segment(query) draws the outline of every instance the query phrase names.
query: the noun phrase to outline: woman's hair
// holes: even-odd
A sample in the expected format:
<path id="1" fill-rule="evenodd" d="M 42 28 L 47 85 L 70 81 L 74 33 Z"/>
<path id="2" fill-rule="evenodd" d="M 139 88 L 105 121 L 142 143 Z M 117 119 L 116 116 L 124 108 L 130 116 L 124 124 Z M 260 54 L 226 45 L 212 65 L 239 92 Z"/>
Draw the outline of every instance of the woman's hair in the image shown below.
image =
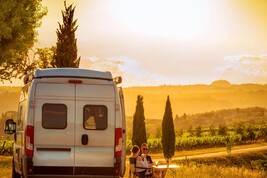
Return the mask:
<path id="1" fill-rule="evenodd" d="M 131 150 L 132 153 L 136 153 L 140 150 L 139 146 L 135 145 L 134 145 Z"/>

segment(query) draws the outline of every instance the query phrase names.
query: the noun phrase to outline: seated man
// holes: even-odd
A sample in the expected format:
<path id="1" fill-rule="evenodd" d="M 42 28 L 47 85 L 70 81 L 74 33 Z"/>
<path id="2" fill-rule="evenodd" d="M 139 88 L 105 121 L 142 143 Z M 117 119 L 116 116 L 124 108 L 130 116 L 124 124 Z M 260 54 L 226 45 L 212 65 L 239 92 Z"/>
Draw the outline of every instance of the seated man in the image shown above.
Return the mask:
<path id="1" fill-rule="evenodd" d="M 153 162 L 151 156 L 148 154 L 149 148 L 147 143 L 143 143 L 141 146 L 141 154 L 140 152 L 139 156 L 144 157 L 146 158 L 148 167 L 152 168 L 153 166 Z M 146 174 L 149 174 L 153 176 L 151 177 L 165 177 L 165 175 L 167 171 L 166 169 L 158 171 L 151 169 L 147 171 Z M 148 172 L 151 171 L 153 172 Z"/>
<path id="2" fill-rule="evenodd" d="M 153 162 L 151 157 L 148 153 L 149 147 L 148 149 L 148 144 L 147 143 L 143 143 L 141 146 L 141 151 L 140 155 L 143 154 L 145 154 L 148 165 L 149 164 L 153 165 Z"/>
<path id="3" fill-rule="evenodd" d="M 147 160 L 147 167 L 152 168 L 153 168 L 153 161 L 150 155 L 148 154 L 149 148 L 147 143 L 143 143 L 141 146 L 141 151 L 139 155 L 140 156 L 145 158 L 142 158 Z M 148 169 L 146 173 L 147 174 L 153 175 L 151 176 L 153 177 L 157 177 L 157 176 L 153 170 L 154 169 Z"/>
<path id="4" fill-rule="evenodd" d="M 130 167 L 130 177 L 138 177 L 143 178 L 152 177 L 152 166 L 148 165 L 147 162 L 146 157 L 143 153 L 141 156 L 139 155 L 140 151 L 139 147 L 136 145 L 134 145 L 131 150 L 131 156 L 129 157 Z"/>

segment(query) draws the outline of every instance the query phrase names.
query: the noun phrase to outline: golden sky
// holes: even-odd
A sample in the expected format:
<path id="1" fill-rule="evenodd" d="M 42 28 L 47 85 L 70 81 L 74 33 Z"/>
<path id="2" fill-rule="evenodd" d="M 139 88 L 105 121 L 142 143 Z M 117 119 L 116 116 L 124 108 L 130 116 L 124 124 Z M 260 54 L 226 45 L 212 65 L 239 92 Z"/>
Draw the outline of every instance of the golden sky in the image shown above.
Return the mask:
<path id="1" fill-rule="evenodd" d="M 78 42 L 78 54 L 82 59 L 80 68 L 111 71 L 116 75 L 122 75 L 124 80 L 123 85 L 127 86 L 172 84 L 170 85 L 204 83 L 208 84 L 215 80 L 224 79 L 234 83 L 267 83 L 267 0 L 261 0 L 67 0 L 67 5 L 72 3 L 76 6 L 75 17 L 78 21 L 78 28 L 76 34 Z M 43 0 L 43 4 L 48 7 L 48 15 L 44 17 L 42 25 L 39 31 L 39 41 L 35 46 L 44 47 L 55 45 L 57 38 L 55 32 L 62 20 L 61 11 L 64 7 L 64 0 Z"/>

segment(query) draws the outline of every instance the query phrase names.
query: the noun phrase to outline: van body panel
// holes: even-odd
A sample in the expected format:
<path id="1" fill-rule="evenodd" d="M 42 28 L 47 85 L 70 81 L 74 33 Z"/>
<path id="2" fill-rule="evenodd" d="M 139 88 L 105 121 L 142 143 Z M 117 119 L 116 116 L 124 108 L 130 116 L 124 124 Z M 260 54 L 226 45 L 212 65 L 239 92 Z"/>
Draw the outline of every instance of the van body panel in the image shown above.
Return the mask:
<path id="1" fill-rule="evenodd" d="M 91 98 L 93 99 L 94 98 L 99 99 L 108 100 L 112 99 L 115 103 L 115 95 L 114 86 L 110 85 L 95 85 L 91 84 L 91 85 L 86 84 L 82 85 L 81 84 L 77 84 L 76 91 L 76 96 L 77 100 L 81 100 L 85 99 L 87 100 Z"/>
<path id="2" fill-rule="evenodd" d="M 61 99 L 63 100 L 72 99 L 74 102 L 75 98 L 75 86 L 72 84 L 64 84 L 46 83 L 38 83 L 36 88 L 35 99 L 41 98 L 42 99 L 50 99 L 48 98 L 57 99 Z"/>
<path id="3" fill-rule="evenodd" d="M 121 111 L 120 109 L 121 113 L 121 114 L 118 115 L 121 117 L 122 130 L 123 128 L 122 133 L 122 157 L 126 157 L 126 122 L 125 118 L 126 118 L 125 114 L 124 99 L 123 91 L 121 87 L 119 87 L 118 90 L 119 97 L 120 101 Z M 122 177 L 125 173 L 126 169 L 125 165 L 127 160 L 123 159 L 121 161 L 121 170 L 120 174 Z"/>

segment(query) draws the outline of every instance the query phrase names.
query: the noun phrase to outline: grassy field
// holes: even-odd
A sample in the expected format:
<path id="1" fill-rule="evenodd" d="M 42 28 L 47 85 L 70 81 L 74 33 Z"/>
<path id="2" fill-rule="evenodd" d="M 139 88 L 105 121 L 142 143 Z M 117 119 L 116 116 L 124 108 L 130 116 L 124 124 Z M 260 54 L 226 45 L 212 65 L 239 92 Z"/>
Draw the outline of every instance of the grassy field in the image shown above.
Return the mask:
<path id="1" fill-rule="evenodd" d="M 265 178 L 267 175 L 263 172 L 265 171 L 254 170 L 243 168 L 230 167 L 226 167 L 215 165 L 188 165 L 186 166 L 182 166 L 179 168 L 175 170 L 176 177 L 183 178 Z M 165 177 L 168 178 L 172 177 L 173 173 L 169 170 L 168 170 Z M 125 178 L 129 178 L 129 165 L 127 165 L 127 169 L 126 171 Z"/>
<path id="2" fill-rule="evenodd" d="M 244 160 L 250 160 L 253 158 L 257 157 L 257 159 L 264 159 L 266 154 L 266 150 L 262 151 L 253 152 L 249 151 L 248 153 L 242 154 L 232 155 L 230 159 L 226 156 L 217 157 L 211 158 L 191 159 L 189 164 L 183 160 L 173 159 L 172 163 L 182 166 L 176 170 L 176 177 L 183 178 L 215 178 L 213 177 L 220 178 L 262 178 L 267 177 L 267 174 L 263 170 L 259 169 L 258 170 L 245 167 Z M 11 178 L 12 156 L 0 156 L 0 178 Z M 207 149 L 190 151 L 178 152 L 174 153 L 176 157 L 195 155 L 225 151 L 225 148 L 213 148 L 211 149 Z M 249 145 L 235 146 L 233 150 L 257 147 L 262 146 L 266 146 L 266 142 L 262 144 L 255 144 Z M 151 154 L 154 161 L 158 160 L 160 165 L 165 163 L 162 153 L 158 153 L 156 154 Z M 243 167 L 237 167 L 233 166 L 235 162 L 240 162 L 241 159 Z M 129 163 L 127 162 L 127 168 L 126 173 L 124 177 L 127 178 L 129 177 L 128 172 L 129 174 Z M 171 173 L 172 172 L 168 171 L 166 177 L 171 177 Z M 229 162 L 230 160 L 233 164 L 225 164 L 225 162 Z M 259 155 L 264 154 L 263 157 Z"/>
<path id="3" fill-rule="evenodd" d="M 264 178 L 265 176 L 264 172 L 260 171 L 247 169 L 243 168 L 229 167 L 223 167 L 216 165 L 202 165 L 198 166 L 194 165 L 196 166 L 183 166 L 176 171 L 176 177 L 183 178 L 201 178 L 199 177 L 208 178 Z"/>
<path id="4" fill-rule="evenodd" d="M 12 156 L 0 156 L 0 178 L 11 178 L 11 174 L 12 162 Z"/>
<path id="5" fill-rule="evenodd" d="M 175 170 L 176 177 L 183 178 L 263 178 L 267 176 L 263 170 L 254 170 L 242 167 L 241 168 L 224 166 L 215 164 L 210 165 L 202 164 L 194 164 L 182 165 L 181 162 L 176 164 L 181 165 L 181 167 Z M 11 176 L 12 157 L 10 156 L 0 156 L 0 178 L 10 178 Z M 127 161 L 127 168 L 126 173 L 124 177 L 127 178 L 129 177 L 129 164 Z M 166 175 L 166 178 L 172 177 L 171 176 L 172 172 L 168 171 Z M 160 158 L 159 155 L 155 155 L 156 158 Z M 151 156 L 154 157 L 153 153 Z"/>

